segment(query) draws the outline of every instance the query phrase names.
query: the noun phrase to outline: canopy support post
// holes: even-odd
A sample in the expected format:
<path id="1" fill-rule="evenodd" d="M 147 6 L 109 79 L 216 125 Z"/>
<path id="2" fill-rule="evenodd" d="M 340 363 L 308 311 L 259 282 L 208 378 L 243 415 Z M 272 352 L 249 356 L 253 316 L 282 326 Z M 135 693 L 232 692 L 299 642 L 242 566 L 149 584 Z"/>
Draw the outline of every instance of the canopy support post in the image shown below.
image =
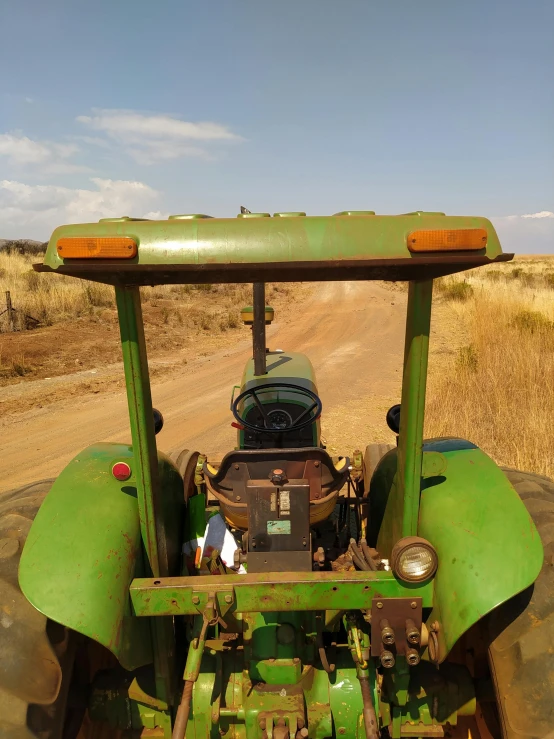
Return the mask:
<path id="1" fill-rule="evenodd" d="M 150 384 L 139 287 L 115 287 L 121 337 L 134 460 L 133 471 L 136 479 L 137 499 L 142 539 L 147 559 L 146 564 L 153 577 L 168 576 L 167 545 L 162 513 L 160 484 L 158 472 L 158 459 L 154 427 Z M 174 671 L 172 665 L 174 657 L 174 638 L 171 619 L 153 617 L 151 621 L 157 697 L 168 705 L 172 704 Z"/>
<path id="2" fill-rule="evenodd" d="M 253 343 L 254 375 L 258 376 L 267 374 L 266 359 L 266 333 L 265 310 L 265 283 L 253 283 L 253 323 L 252 327 Z"/>
<path id="3" fill-rule="evenodd" d="M 433 280 L 424 281 L 411 281 L 409 285 L 402 388 L 397 478 L 399 487 L 399 497 L 403 504 L 401 537 L 417 535 L 421 485 L 422 451 L 429 341 Z M 396 541 L 401 536 L 395 536 Z"/>

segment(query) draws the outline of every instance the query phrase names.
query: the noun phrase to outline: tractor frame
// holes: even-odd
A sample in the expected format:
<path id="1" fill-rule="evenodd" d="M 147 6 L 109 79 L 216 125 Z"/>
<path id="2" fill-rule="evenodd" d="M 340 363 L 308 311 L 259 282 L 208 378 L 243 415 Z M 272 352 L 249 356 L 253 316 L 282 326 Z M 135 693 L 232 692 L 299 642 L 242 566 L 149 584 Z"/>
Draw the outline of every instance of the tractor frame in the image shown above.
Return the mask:
<path id="1" fill-rule="evenodd" d="M 126 692 L 96 692 L 96 711 L 118 717 L 132 705 L 134 726 L 144 726 L 143 736 L 176 737 L 183 655 L 177 653 L 174 618 L 191 616 L 184 684 L 196 684 L 196 702 L 186 735 L 283 739 L 292 735 L 318 739 L 338 735 L 375 737 L 386 725 L 392 739 L 408 736 L 441 736 L 441 727 L 475 711 L 475 694 L 462 677 L 452 677 L 457 698 L 437 697 L 428 686 L 417 699 L 408 691 L 411 669 L 404 658 L 383 676 L 378 667 L 375 624 L 381 607 L 404 622 L 411 611 L 427 629 L 429 642 L 422 659 L 432 671 L 443 663 L 459 639 L 488 613 L 534 583 L 542 565 L 542 545 L 529 515 L 498 467 L 472 443 L 453 439 L 424 441 L 423 435 L 433 278 L 512 258 L 502 253 L 493 227 L 487 219 L 417 211 L 397 217 L 347 211 L 332 216 L 308 218 L 303 214 L 249 214 L 237 219 L 213 219 L 198 215 L 153 222 L 124 218 L 62 227 L 53 232 L 44 263 L 34 268 L 115 285 L 131 431 L 131 445 L 99 444 L 81 452 L 60 475 L 35 520 L 20 562 L 20 586 L 30 602 L 49 618 L 107 647 L 128 672 L 153 662 L 154 682 L 148 692 L 136 677 Z M 398 447 L 381 461 L 370 483 L 370 519 L 377 550 L 388 558 L 399 539 L 420 536 L 432 542 L 438 553 L 439 571 L 424 583 L 405 583 L 390 570 L 343 572 L 275 572 L 203 577 L 178 574 L 179 531 L 175 521 L 183 515 L 182 480 L 173 463 L 157 449 L 139 286 L 167 283 L 249 282 L 260 285 L 266 281 L 403 280 L 409 283 Z M 297 684 L 314 654 L 293 655 L 280 646 L 273 658 L 245 643 L 244 663 L 232 669 L 225 665 L 227 647 L 214 641 L 206 647 L 206 626 L 233 623 L 239 614 L 249 614 L 251 630 L 282 613 L 307 634 L 307 643 L 316 644 L 319 632 L 342 620 L 348 633 L 349 664 L 337 662 L 337 679 L 349 684 L 347 694 L 317 678 L 301 697 L 281 686 Z M 280 692 L 257 692 L 256 706 L 211 693 L 210 669 L 215 678 L 249 682 L 251 694 L 257 684 L 280 685 Z M 86 256 L 109 240 L 128 239 L 137 246 L 133 258 Z M 133 476 L 123 485 L 109 474 L 115 460 L 129 462 Z M 431 251 L 412 249 L 414 234 L 434 233 Z M 311 701 L 305 727 L 298 722 L 298 701 Z M 372 726 L 367 701 L 371 701 L 379 726 Z M 66 256 L 72 241 L 86 251 Z M 259 287 L 254 320 L 264 302 Z M 502 507 L 502 521 L 494 513 Z M 482 243 L 472 240 L 479 231 Z"/>

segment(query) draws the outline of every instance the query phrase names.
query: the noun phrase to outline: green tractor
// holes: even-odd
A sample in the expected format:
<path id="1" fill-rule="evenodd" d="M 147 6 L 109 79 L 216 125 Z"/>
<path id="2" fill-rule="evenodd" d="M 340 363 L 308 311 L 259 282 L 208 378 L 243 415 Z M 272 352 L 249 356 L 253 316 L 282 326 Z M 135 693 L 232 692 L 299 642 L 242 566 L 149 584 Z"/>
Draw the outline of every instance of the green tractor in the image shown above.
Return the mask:
<path id="1" fill-rule="evenodd" d="M 553 594 L 554 484 L 545 477 L 501 469 L 472 442 L 456 438 L 422 439 L 433 278 L 508 259 L 489 220 L 424 212 L 390 216 L 348 211 L 327 217 L 306 217 L 304 213 L 244 213 L 234 220 L 182 214 L 159 222 L 123 217 L 56 229 L 43 262 L 34 269 L 115 285 L 133 443 L 97 443 L 78 454 L 55 480 L 38 483 L 0 496 L 0 736 L 15 739 L 83 739 L 137 736 L 164 739 L 402 739 L 406 737 L 544 738 L 554 736 L 554 601 Z M 409 282 L 402 395 L 385 420 L 398 437 L 395 447 L 375 444 L 331 458 L 319 434 L 322 405 L 314 371 L 306 355 L 267 349 L 265 333 L 274 311 L 265 304 L 265 283 L 269 281 L 382 280 Z M 188 449 L 171 458 L 157 450 L 155 435 L 164 421 L 152 405 L 140 299 L 140 285 L 252 282 L 254 303 L 242 313 L 252 330 L 253 352 L 230 404 L 238 443 L 219 461 Z"/>

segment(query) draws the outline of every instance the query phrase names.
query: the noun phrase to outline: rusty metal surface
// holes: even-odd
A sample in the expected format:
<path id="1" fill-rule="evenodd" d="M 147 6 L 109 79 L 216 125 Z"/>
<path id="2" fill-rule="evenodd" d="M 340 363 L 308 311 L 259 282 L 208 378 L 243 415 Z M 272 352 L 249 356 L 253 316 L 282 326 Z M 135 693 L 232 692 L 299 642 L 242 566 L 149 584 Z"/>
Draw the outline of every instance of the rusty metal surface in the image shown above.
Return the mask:
<path id="1" fill-rule="evenodd" d="M 433 602 L 433 583 L 429 582 L 416 586 L 408 586 L 398 581 L 389 571 L 355 572 L 281 572 L 203 577 L 144 579 L 133 579 L 130 590 L 134 611 L 137 616 L 153 616 L 187 614 L 196 614 L 207 599 L 210 590 L 215 589 L 220 607 L 225 601 L 225 597 L 230 596 L 234 611 L 247 612 L 368 609 L 374 597 L 387 598 L 391 597 L 422 598 L 423 607 L 430 607 Z"/>
<path id="2" fill-rule="evenodd" d="M 459 254 L 455 255 L 406 259 L 387 259 L 336 261 L 281 263 L 269 262 L 254 264 L 226 264 L 224 268 L 219 264 L 187 265 L 146 265 L 118 264 L 116 272 L 113 264 L 97 263 L 77 263 L 61 266 L 55 269 L 43 264 L 32 265 L 36 271 L 71 275 L 84 279 L 115 285 L 200 284 L 250 283 L 264 281 L 280 281 L 284 282 L 374 280 L 396 281 L 432 279 L 477 267 L 513 259 L 514 254 L 502 254 L 492 259 L 484 256 Z"/>
<path id="3" fill-rule="evenodd" d="M 405 655 L 409 648 L 419 648 L 419 641 L 415 643 L 410 643 L 407 638 L 407 628 L 410 621 L 417 630 L 421 634 L 422 616 L 422 599 L 418 597 L 405 597 L 403 598 L 395 598 L 373 599 L 371 611 L 371 653 L 373 657 L 379 657 L 383 648 L 391 651 L 397 656 Z M 382 640 L 382 632 L 385 630 L 394 632 L 394 642 L 391 644 Z"/>
<path id="4" fill-rule="evenodd" d="M 247 565 L 249 573 L 279 571 L 312 571 L 312 558 L 310 536 L 310 488 L 305 480 L 291 480 L 278 487 L 268 481 L 248 481 L 246 489 L 248 512 L 248 527 L 247 538 L 248 542 Z"/>
<path id="5" fill-rule="evenodd" d="M 204 474 L 213 489 L 231 500 L 237 501 L 243 499 L 247 480 L 268 480 L 273 469 L 278 468 L 284 471 L 288 479 L 308 479 L 310 483 L 310 499 L 318 500 L 344 485 L 348 476 L 349 461 L 347 460 L 341 470 L 337 470 L 330 456 L 324 449 L 313 447 L 295 449 L 286 449 L 236 450 L 226 454 L 215 474 L 204 464 Z"/>

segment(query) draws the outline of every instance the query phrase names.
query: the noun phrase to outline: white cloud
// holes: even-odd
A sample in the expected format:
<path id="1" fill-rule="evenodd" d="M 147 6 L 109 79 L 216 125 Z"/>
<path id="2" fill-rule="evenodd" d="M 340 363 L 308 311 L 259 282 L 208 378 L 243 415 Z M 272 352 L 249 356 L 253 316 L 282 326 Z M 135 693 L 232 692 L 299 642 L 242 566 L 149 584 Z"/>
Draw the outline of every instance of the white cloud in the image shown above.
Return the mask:
<path id="1" fill-rule="evenodd" d="M 93 110 L 93 115 L 78 116 L 76 120 L 94 130 L 102 132 L 109 138 L 123 146 L 128 154 L 141 164 L 150 164 L 156 161 L 167 160 L 185 157 L 197 157 L 210 158 L 209 152 L 197 144 L 201 141 L 203 145 L 219 142 L 242 141 L 240 137 L 221 124 L 210 122 L 190 122 L 168 115 L 157 114 L 147 115 L 131 110 L 106 110 Z"/>
<path id="2" fill-rule="evenodd" d="M 87 124 L 96 129 L 105 131 L 118 137 L 121 136 L 136 135 L 140 137 L 205 140 L 236 139 L 240 138 L 220 124 L 208 122 L 195 123 L 184 121 L 168 115 L 145 115 L 134 111 L 116 110 L 96 110 L 94 116 L 78 116 L 76 120 Z"/>
<path id="3" fill-rule="evenodd" d="M 158 211 L 150 211 L 144 214 L 144 218 L 151 220 L 167 220 L 169 216 L 169 212 L 165 211 L 161 211 L 157 210 Z"/>
<path id="4" fill-rule="evenodd" d="M 542 211 L 532 214 L 525 214 L 520 217 L 527 219 L 537 219 L 550 218 L 554 218 L 554 212 L 548 211 Z"/>
<path id="5" fill-rule="evenodd" d="M 203 148 L 182 145 L 178 142 L 148 141 L 143 141 L 141 146 L 138 142 L 132 147 L 127 148 L 127 153 L 139 164 L 149 165 L 158 161 L 169 160 L 184 157 L 196 157 L 206 159 L 211 159 L 210 155 Z"/>
<path id="6" fill-rule="evenodd" d="M 79 136 L 73 136 L 72 138 L 79 141 L 89 145 L 107 149 L 110 145 L 106 139 L 99 137 L 81 135 Z"/>
<path id="7" fill-rule="evenodd" d="M 554 212 L 548 211 L 542 211 L 534 213 L 496 217 L 491 219 L 498 233 L 504 251 L 511 252 L 533 254 L 554 253 Z"/>
<path id="8" fill-rule="evenodd" d="M 34 238 L 46 240 L 54 228 L 65 223 L 93 222 L 105 217 L 115 217 L 125 215 L 143 217 L 158 200 L 159 194 L 156 190 L 141 182 L 93 178 L 89 181 L 94 185 L 89 189 L 74 189 L 53 185 L 30 185 L 16 181 L 0 180 L 0 220 L 2 231 L 1 238 Z"/>
<path id="9" fill-rule="evenodd" d="M 73 143 L 56 143 L 31 139 L 19 132 L 0 134 L 0 157 L 6 157 L 10 164 L 22 167 L 32 167 L 42 173 L 60 174 L 91 171 L 86 167 L 66 161 L 79 152 L 79 147 Z"/>

